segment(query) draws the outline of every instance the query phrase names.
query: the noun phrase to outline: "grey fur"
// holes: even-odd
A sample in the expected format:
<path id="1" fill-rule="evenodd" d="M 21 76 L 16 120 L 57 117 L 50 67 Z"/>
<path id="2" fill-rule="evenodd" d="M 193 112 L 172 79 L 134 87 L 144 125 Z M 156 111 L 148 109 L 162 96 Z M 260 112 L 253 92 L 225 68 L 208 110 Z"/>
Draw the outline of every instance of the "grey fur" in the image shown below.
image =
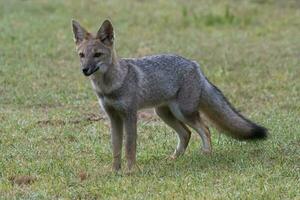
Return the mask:
<path id="1" fill-rule="evenodd" d="M 125 130 L 125 151 L 129 170 L 135 165 L 137 130 L 136 126 L 137 120 L 137 110 L 145 108 L 154 107 L 158 115 L 167 124 L 177 132 L 179 141 L 176 149 L 173 155 L 173 159 L 184 153 L 190 138 L 190 131 L 186 125 L 190 126 L 200 135 L 203 142 L 203 150 L 208 153 L 211 152 L 210 133 L 208 128 L 204 123 L 200 116 L 200 112 L 231 136 L 238 139 L 247 139 L 264 138 L 266 135 L 266 129 L 257 125 L 245 118 L 234 109 L 220 91 L 213 85 L 209 82 L 202 72 L 197 62 L 189 60 L 180 56 L 172 54 L 165 54 L 149 56 L 138 58 L 117 59 L 116 55 L 113 48 L 113 38 L 112 25 L 106 21 L 100 29 L 103 35 L 109 34 L 109 39 L 106 43 L 101 43 L 94 37 L 82 42 L 78 48 L 82 52 L 86 53 L 86 59 L 81 60 L 82 68 L 100 68 L 89 76 L 93 87 L 99 99 L 101 105 L 109 116 L 111 123 L 111 129 L 113 152 L 114 159 L 113 168 L 117 171 L 121 166 L 121 153 L 123 133 L 123 127 Z M 94 58 L 92 53 L 99 50 L 108 52 L 102 58 Z M 80 29 L 79 23 L 75 25 L 74 31 Z M 76 38 L 78 33 L 74 32 Z"/>

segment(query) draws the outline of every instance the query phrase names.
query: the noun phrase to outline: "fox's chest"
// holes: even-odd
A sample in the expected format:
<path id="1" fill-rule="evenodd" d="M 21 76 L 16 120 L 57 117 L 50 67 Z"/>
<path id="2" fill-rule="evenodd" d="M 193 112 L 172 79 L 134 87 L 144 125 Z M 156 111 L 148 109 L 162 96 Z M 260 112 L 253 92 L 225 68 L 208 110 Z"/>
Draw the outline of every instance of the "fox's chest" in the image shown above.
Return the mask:
<path id="1" fill-rule="evenodd" d="M 109 98 L 107 97 L 103 96 L 99 98 L 99 103 L 103 110 L 106 111 L 107 108 L 112 108 L 117 111 L 120 111 L 121 112 L 126 110 L 126 103 L 125 103 L 122 101 L 114 99 Z"/>
<path id="2" fill-rule="evenodd" d="M 105 88 L 101 87 L 100 83 L 101 85 L 100 81 L 91 81 L 91 84 L 93 89 L 96 93 L 97 95 L 100 94 L 98 95 L 103 95 L 104 91 L 104 89 Z"/>
<path id="3" fill-rule="evenodd" d="M 94 91 L 98 94 L 104 95 L 105 94 L 109 94 L 113 92 L 111 91 L 113 91 L 119 86 L 118 83 L 112 84 L 106 84 L 103 80 L 102 78 L 97 78 L 99 79 L 93 79 L 91 82 L 92 87 Z"/>
<path id="4" fill-rule="evenodd" d="M 113 107 L 114 109 L 118 110 L 122 108 L 122 103 L 118 100 L 115 98 L 111 96 L 107 95 L 107 91 L 108 93 L 109 91 L 99 85 L 99 83 L 95 82 L 92 81 L 92 87 L 98 98 L 99 102 L 99 103 L 101 107 L 104 111 L 109 107 Z"/>

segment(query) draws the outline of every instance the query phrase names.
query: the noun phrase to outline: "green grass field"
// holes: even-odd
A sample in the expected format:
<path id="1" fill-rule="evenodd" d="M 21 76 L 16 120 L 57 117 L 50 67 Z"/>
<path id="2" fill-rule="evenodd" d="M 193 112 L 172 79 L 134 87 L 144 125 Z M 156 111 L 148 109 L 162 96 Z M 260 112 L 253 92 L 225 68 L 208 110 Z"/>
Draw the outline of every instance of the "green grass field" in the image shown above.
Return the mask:
<path id="1" fill-rule="evenodd" d="M 300 30 L 300 4 L 298 0 L 225 0 L 127 1 L 119 1 L 41 0 L 14 0 L 8 1 L 0 0 L 0 199 L 300 199 Z M 268 140 L 260 142 L 239 142 L 220 134 L 213 128 L 213 153 L 210 157 L 200 152 L 200 139 L 196 134 L 192 135 L 191 142 L 185 155 L 176 161 L 166 160 L 167 156 L 172 153 L 176 145 L 176 134 L 158 119 L 145 113 L 139 122 L 138 133 L 138 165 L 142 169 L 129 176 L 124 173 L 115 174 L 110 171 L 111 153 L 108 121 L 100 109 L 89 82 L 81 73 L 71 30 L 71 18 L 77 19 L 91 31 L 96 32 L 105 18 L 110 18 L 115 26 L 117 54 L 121 57 L 132 57 L 169 52 L 176 53 L 199 62 L 208 78 L 221 89 L 237 109 L 253 120 L 267 127 L 270 134 Z"/>

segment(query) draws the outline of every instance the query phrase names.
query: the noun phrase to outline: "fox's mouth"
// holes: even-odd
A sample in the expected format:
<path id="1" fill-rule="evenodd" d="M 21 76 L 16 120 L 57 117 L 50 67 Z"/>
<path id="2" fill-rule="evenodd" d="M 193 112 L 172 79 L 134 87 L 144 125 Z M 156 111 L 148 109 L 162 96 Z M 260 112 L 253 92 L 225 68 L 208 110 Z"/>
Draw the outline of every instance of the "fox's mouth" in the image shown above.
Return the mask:
<path id="1" fill-rule="evenodd" d="M 99 69 L 99 66 L 95 66 L 94 68 L 90 68 L 87 70 L 83 70 L 83 74 L 86 76 L 89 76 L 95 72 Z"/>

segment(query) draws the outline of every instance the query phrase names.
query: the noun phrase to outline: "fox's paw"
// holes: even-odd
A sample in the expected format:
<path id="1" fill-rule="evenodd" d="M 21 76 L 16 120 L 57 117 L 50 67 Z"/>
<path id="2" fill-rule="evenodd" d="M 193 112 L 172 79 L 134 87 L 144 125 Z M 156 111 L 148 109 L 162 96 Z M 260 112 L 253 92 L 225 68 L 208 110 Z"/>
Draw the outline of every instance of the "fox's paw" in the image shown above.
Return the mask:
<path id="1" fill-rule="evenodd" d="M 211 155 L 212 153 L 212 149 L 210 148 L 202 148 L 202 150 L 203 154 L 207 155 Z"/>
<path id="2" fill-rule="evenodd" d="M 165 160 L 170 161 L 168 160 L 172 161 L 177 159 L 179 157 L 173 154 L 172 154 L 167 156 L 166 155 Z"/>
<path id="3" fill-rule="evenodd" d="M 182 156 L 184 152 L 175 150 L 174 153 L 166 158 L 168 160 L 175 160 L 181 156 Z"/>
<path id="4" fill-rule="evenodd" d="M 168 156 L 168 160 L 176 160 L 179 156 L 175 154 L 171 154 L 173 155 Z"/>
<path id="5" fill-rule="evenodd" d="M 131 167 L 126 169 L 125 174 L 128 175 L 132 175 L 136 173 L 137 172 L 141 172 L 142 171 L 140 167 L 136 164 L 135 164 Z"/>

